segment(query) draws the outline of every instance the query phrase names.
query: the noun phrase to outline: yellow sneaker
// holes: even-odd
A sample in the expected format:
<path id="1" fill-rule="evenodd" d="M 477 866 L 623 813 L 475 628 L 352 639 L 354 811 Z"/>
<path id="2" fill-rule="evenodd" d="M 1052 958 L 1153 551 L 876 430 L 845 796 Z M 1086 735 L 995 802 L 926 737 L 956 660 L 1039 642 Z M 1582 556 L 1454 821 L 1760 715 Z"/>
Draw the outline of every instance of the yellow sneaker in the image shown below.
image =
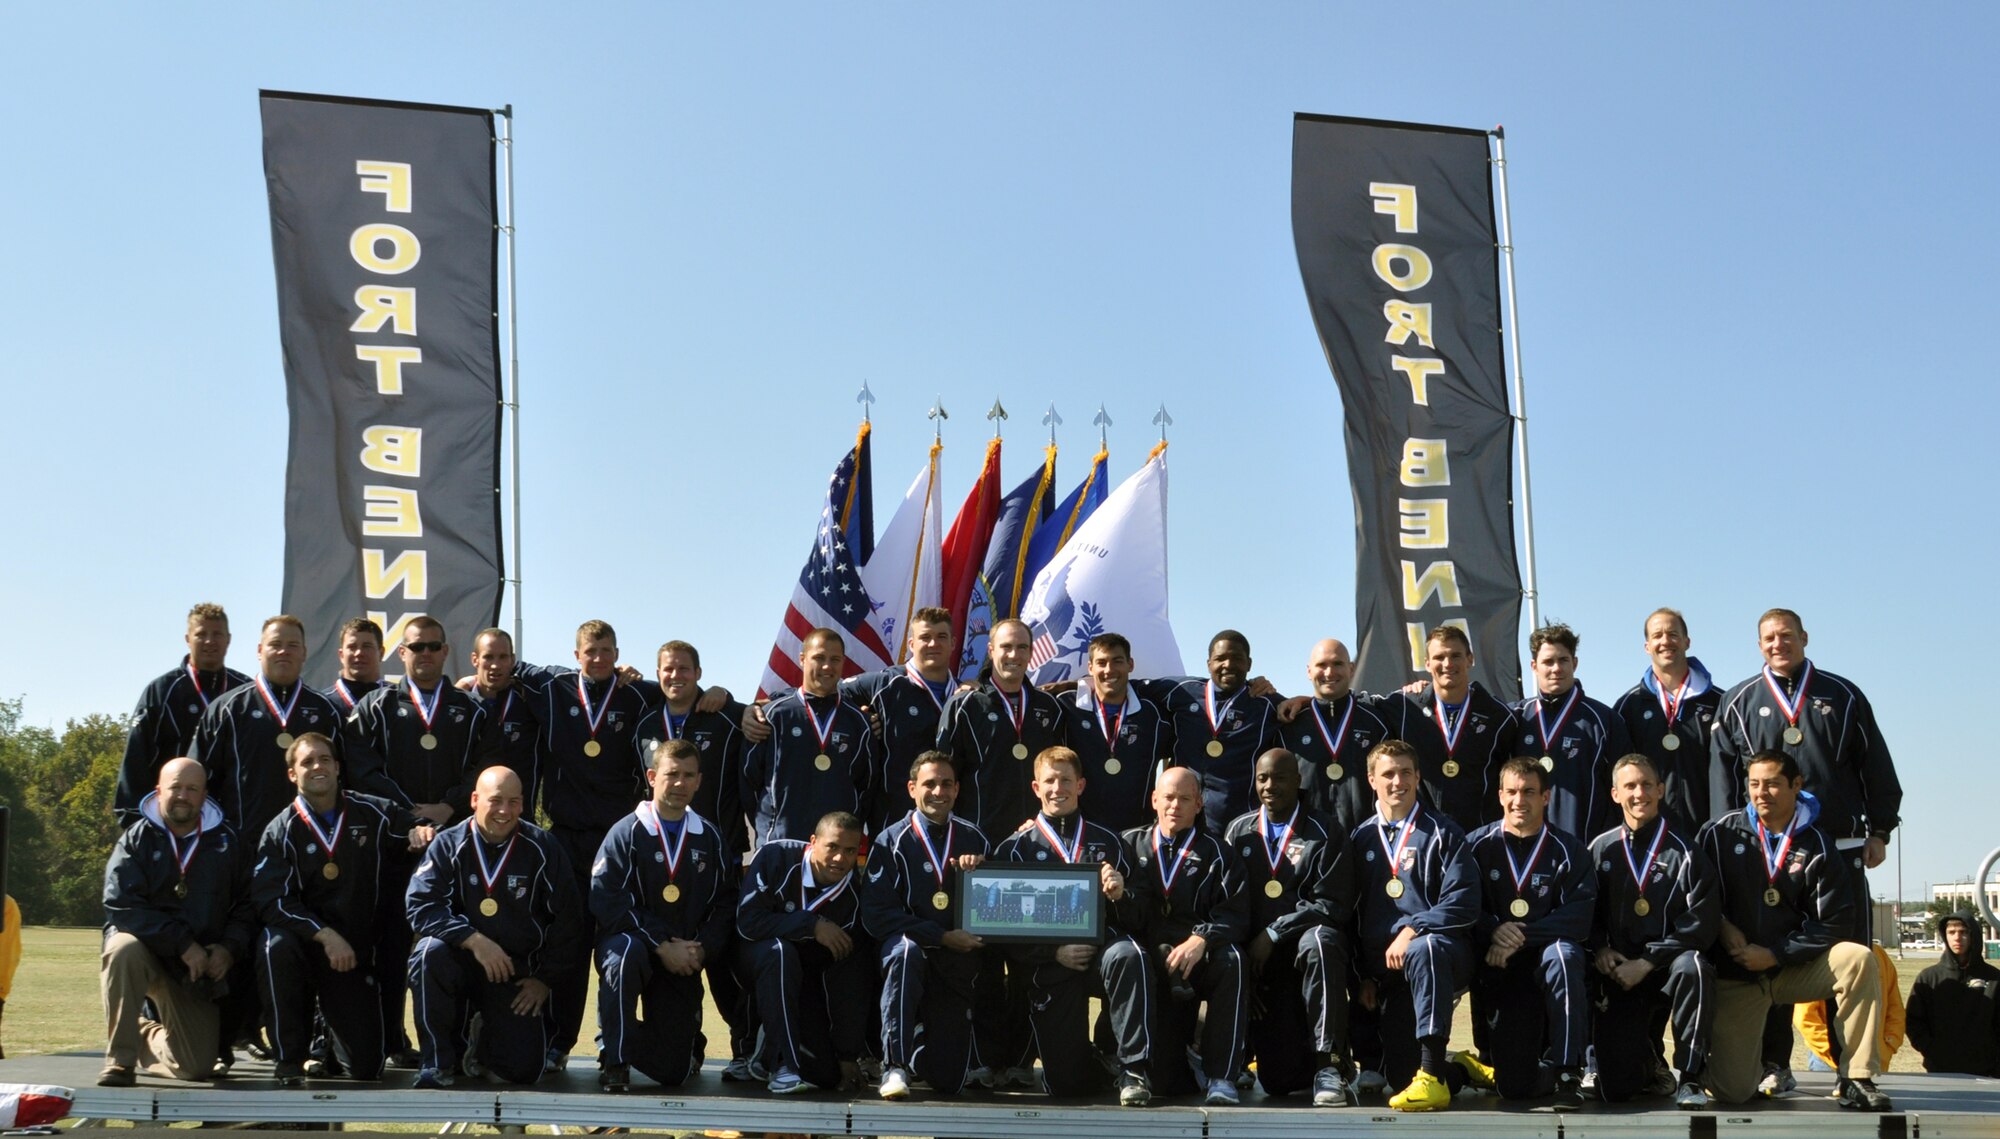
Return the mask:
<path id="1" fill-rule="evenodd" d="M 1441 1110 L 1448 1107 L 1452 1095 L 1445 1081 L 1423 1070 L 1419 1070 L 1407 1088 L 1391 1097 L 1388 1102 L 1392 1109 L 1408 1112 Z"/>
<path id="2" fill-rule="evenodd" d="M 1490 1090 L 1495 1088 L 1495 1077 L 1493 1068 L 1483 1062 L 1470 1051 L 1461 1051 L 1448 1054 L 1448 1060 L 1460 1066 L 1466 1074 L 1469 1087 Z"/>

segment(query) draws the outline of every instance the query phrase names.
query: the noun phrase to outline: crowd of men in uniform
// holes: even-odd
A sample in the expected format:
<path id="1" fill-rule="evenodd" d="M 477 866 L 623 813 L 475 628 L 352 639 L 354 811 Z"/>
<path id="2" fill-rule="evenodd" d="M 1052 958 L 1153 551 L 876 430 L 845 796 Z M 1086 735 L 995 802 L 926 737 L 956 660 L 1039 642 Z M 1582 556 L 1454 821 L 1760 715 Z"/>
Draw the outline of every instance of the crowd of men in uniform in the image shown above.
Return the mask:
<path id="1" fill-rule="evenodd" d="M 1648 667 L 1613 706 L 1587 697 L 1575 679 L 1577 636 L 1559 624 L 1532 634 L 1536 695 L 1509 706 L 1475 683 L 1467 637 L 1442 625 L 1426 641 L 1427 682 L 1386 696 L 1356 693 L 1346 646 L 1322 640 L 1307 663 L 1313 694 L 1286 699 L 1253 673 L 1246 637 L 1217 633 L 1202 678 L 1140 679 L 1122 636 L 1092 640 L 1086 681 L 1045 690 L 1028 683 L 1031 631 L 1018 620 L 994 625 L 980 681 L 955 681 L 947 611 L 916 613 L 906 666 L 848 677 L 842 638 L 822 628 L 803 639 L 800 687 L 749 707 L 702 683 L 699 651 L 681 640 L 660 646 L 653 679 L 619 666 L 615 632 L 600 620 L 578 628 L 574 669 L 522 664 L 504 630 L 478 633 L 464 681 L 450 681 L 445 630 L 422 616 L 401 627 L 402 680 L 381 681 L 382 631 L 363 619 L 342 629 L 339 680 L 324 693 L 303 685 L 304 627 L 288 615 L 264 622 L 253 677 L 226 669 L 227 616 L 206 604 L 189 613 L 188 656 L 141 696 L 117 791 L 123 833 L 107 867 L 103 987 L 109 1042 L 101 1084 L 129 1085 L 139 1070 L 188 1080 L 226 1071 L 234 1042 L 268 1039 L 280 1083 L 413 1067 L 418 1088 L 478 1075 L 524 1084 L 567 1065 L 596 974 L 600 1086 L 677 1085 L 702 1066 L 704 991 L 730 1029 L 725 1080 L 762 1080 L 774 1094 L 872 1084 L 885 1099 L 1022 1085 L 1144 1106 L 1157 1093 L 1233 1105 L 1248 1085 L 1338 1108 L 1375 1089 L 1399 1110 L 1437 1110 L 1468 1085 L 1575 1109 L 1591 1086 L 1607 1101 L 1666 1095 L 1686 1109 L 1791 1090 L 1789 1004 L 1830 1000 L 1842 1107 L 1879 1111 L 1880 981 L 1870 954 L 1867 876 L 1899 821 L 1901 786 L 1868 702 L 1854 685 L 1810 663 L 1799 615 L 1774 608 L 1758 624 L 1764 669 L 1725 692 L 1691 655 L 1684 617 L 1662 608 L 1644 622 Z M 958 924 L 966 877 L 988 863 L 1080 867 L 1100 899 L 1104 936 L 1096 944 L 991 944 Z M 1456 1001 L 1470 993 L 1476 1048 L 1446 1052 Z"/>

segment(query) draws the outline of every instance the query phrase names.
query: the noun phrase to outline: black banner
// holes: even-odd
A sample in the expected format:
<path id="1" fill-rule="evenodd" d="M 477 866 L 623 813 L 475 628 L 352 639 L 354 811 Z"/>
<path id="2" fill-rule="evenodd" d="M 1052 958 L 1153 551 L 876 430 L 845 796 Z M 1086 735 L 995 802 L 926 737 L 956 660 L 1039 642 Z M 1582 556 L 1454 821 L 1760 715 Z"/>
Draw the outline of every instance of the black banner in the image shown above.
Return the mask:
<path id="1" fill-rule="evenodd" d="M 404 620 L 427 612 L 442 622 L 458 651 L 497 617 L 502 579 L 499 503 L 500 420 L 495 155 L 492 114 L 484 110 L 266 92 L 260 94 L 290 426 L 283 608 L 306 623 L 310 681 L 327 685 L 335 674 L 335 633 L 348 617 L 373 616 L 396 645 Z"/>
<path id="2" fill-rule="evenodd" d="M 1300 114 L 1294 124 L 1293 232 L 1311 312 L 1345 407 L 1345 439 L 1357 518 L 1357 688 L 1386 693 L 1421 674 L 1425 633 L 1442 622 L 1464 626 L 1475 651 L 1475 678 L 1503 700 L 1520 696 L 1518 628 L 1522 586 L 1516 565 L 1511 506 L 1511 426 L 1502 353 L 1498 255 L 1486 133 L 1479 131 Z"/>

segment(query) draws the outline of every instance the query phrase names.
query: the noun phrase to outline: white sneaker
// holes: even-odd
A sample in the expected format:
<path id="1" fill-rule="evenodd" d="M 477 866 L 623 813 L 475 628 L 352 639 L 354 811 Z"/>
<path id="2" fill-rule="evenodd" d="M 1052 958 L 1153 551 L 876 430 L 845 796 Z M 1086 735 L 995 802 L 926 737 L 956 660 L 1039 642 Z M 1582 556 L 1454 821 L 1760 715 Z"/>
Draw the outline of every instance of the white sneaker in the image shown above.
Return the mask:
<path id="1" fill-rule="evenodd" d="M 1757 1088 L 1758 1093 L 1767 1097 L 1773 1097 L 1790 1093 L 1797 1090 L 1797 1081 L 1790 1068 L 1767 1064 Z"/>
<path id="2" fill-rule="evenodd" d="M 1211 1106 L 1233 1106 L 1240 1104 L 1240 1096 L 1233 1080 L 1222 1078 L 1215 1078 L 1208 1081 L 1204 1103 Z"/>
<path id="3" fill-rule="evenodd" d="M 1708 1104 L 1708 1098 L 1703 1088 L 1694 1082 L 1680 1084 L 1673 1096 L 1677 1108 L 1684 1110 L 1703 1110 Z"/>
<path id="4" fill-rule="evenodd" d="M 890 1066 L 884 1069 L 879 1086 L 879 1096 L 886 1100 L 900 1100 L 908 1098 L 911 1091 L 907 1074 L 902 1068 Z"/>
<path id="5" fill-rule="evenodd" d="M 997 1087 L 1013 1086 L 1032 1089 L 1038 1086 L 1034 1070 L 1031 1066 L 1014 1066 L 1006 1069 L 1001 1075 Z"/>
<path id="6" fill-rule="evenodd" d="M 967 1073 L 965 1086 L 968 1088 L 977 1087 L 991 1088 L 995 1086 L 995 1075 L 989 1066 L 982 1065 L 971 1070 Z"/>

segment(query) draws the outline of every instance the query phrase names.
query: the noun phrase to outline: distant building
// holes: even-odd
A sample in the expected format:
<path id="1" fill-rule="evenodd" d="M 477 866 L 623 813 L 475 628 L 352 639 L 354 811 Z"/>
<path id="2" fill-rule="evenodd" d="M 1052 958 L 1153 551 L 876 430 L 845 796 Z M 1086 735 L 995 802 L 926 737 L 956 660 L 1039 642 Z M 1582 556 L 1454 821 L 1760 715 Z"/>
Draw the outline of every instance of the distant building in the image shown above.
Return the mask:
<path id="1" fill-rule="evenodd" d="M 1973 908 L 1974 888 L 1972 882 L 1968 881 L 1934 884 L 1931 889 L 1932 902 L 1947 902 L 1953 910 Z M 2000 883 L 1988 882 L 1985 887 L 1988 906 L 1996 912 L 2000 912 Z"/>

